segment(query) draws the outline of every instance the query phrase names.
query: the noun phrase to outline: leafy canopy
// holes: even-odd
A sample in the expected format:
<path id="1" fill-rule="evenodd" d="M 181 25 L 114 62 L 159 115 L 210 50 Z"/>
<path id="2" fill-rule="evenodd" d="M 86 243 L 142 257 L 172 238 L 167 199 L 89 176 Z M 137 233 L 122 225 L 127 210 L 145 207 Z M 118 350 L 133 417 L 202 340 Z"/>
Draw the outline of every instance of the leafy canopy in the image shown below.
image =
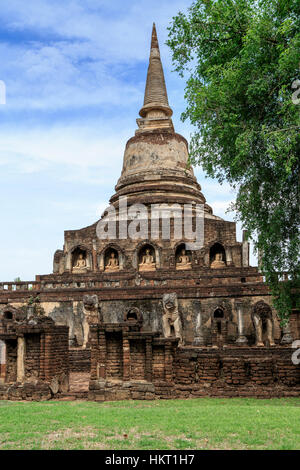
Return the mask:
<path id="1" fill-rule="evenodd" d="M 261 256 L 261 268 L 274 296 L 274 304 L 283 321 L 287 319 L 296 297 L 291 295 L 299 281 L 299 254 L 300 250 L 299 229 L 299 191 L 300 157 L 299 121 L 300 101 L 291 98 L 299 93 L 291 87 L 300 86 L 300 82 L 295 82 L 299 76 L 300 46 L 300 3 L 296 0 L 197 0 L 191 5 L 186 14 L 179 12 L 169 28 L 169 39 L 167 43 L 171 49 L 175 69 L 182 77 L 187 76 L 186 93 L 187 107 L 182 116 L 182 120 L 189 119 L 196 128 L 191 141 L 191 164 L 200 164 L 209 176 L 217 178 L 221 184 L 225 179 L 238 191 L 234 209 Z M 284 272 L 289 272 L 289 281 L 278 282 Z"/>

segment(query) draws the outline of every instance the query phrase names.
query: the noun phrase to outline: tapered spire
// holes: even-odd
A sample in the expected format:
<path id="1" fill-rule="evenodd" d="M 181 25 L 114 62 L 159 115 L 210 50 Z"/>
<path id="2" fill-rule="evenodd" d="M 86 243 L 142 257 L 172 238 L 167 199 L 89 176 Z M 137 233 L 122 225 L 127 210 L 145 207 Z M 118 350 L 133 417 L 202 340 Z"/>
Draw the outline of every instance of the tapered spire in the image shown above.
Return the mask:
<path id="1" fill-rule="evenodd" d="M 144 104 L 139 113 L 142 118 L 146 118 L 146 120 L 153 118 L 165 119 L 170 117 L 173 113 L 169 105 L 165 81 L 163 69 L 160 56 L 160 53 L 155 24 L 154 22 L 153 24 L 151 44 L 149 64 L 148 68 L 144 99 Z M 166 122 L 163 126 L 157 125 L 159 127 L 173 127 L 171 120 L 169 119 L 169 126 L 166 126 Z M 145 127 L 146 122 L 139 120 L 144 122 L 138 122 L 140 127 Z"/>

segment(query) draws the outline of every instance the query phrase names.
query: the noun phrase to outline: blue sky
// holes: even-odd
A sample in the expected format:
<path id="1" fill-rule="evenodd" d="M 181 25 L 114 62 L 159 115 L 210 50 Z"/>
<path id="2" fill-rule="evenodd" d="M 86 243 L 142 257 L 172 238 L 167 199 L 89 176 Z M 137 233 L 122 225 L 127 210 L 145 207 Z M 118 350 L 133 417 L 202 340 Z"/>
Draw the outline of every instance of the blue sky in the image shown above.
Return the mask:
<path id="1" fill-rule="evenodd" d="M 6 84 L 6 105 L 0 105 L 0 191 L 1 211 L 0 252 L 0 281 L 8 281 L 20 276 L 22 280 L 33 280 L 36 274 L 46 274 L 52 271 L 53 254 L 57 248 L 62 248 L 64 230 L 81 228 L 95 222 L 106 206 L 121 172 L 123 155 L 126 142 L 134 134 L 138 112 L 142 105 L 148 61 L 152 23 L 156 22 L 170 105 L 174 112 L 173 120 L 176 130 L 188 139 L 193 130 L 189 123 L 180 122 L 180 115 L 184 108 L 184 83 L 172 69 L 171 54 L 165 43 L 167 36 L 167 26 L 179 10 L 185 11 L 191 0 L 122 0 L 29 0 L 11 0 L 7 3 L 2 0 L 0 11 L 0 79 Z M 215 181 L 206 178 L 200 168 L 195 170 L 204 194 L 217 215 L 233 220 L 233 214 L 224 214 L 234 195 L 227 184 L 221 186 Z M 237 239 L 242 240 L 239 229 Z"/>

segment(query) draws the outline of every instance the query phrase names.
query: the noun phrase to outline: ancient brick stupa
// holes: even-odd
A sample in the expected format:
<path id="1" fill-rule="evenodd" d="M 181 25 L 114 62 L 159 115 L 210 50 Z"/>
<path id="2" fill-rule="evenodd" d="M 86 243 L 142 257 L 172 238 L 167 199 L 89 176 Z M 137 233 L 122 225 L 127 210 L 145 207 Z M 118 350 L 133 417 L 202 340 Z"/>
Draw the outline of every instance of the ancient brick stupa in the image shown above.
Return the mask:
<path id="1" fill-rule="evenodd" d="M 80 371 L 81 364 L 91 375 L 90 392 L 95 399 L 122 397 L 186 396 L 206 394 L 280 394 L 289 389 L 293 394 L 299 385 L 299 368 L 291 362 L 291 351 L 289 344 L 300 336 L 299 312 L 292 312 L 290 324 L 282 330 L 268 290 L 258 269 L 249 265 L 249 246 L 244 232 L 242 242 L 236 241 L 236 225 L 213 214 L 188 163 L 188 144 L 184 137 L 175 132 L 171 117 L 173 112 L 169 104 L 156 31 L 154 24 L 144 100 L 135 134 L 126 144 L 122 172 L 110 201 L 110 206 L 99 221 L 86 228 L 65 232 L 64 248 L 55 252 L 53 274 L 36 276 L 35 282 L 5 283 L 0 284 L 0 304 L 20 307 L 32 295 L 38 294 L 43 309 L 57 324 L 69 326 L 70 370 Z M 117 383 L 117 395 L 111 394 L 111 386 L 105 387 L 110 379 Z M 132 388 L 127 384 L 125 393 L 122 385 L 141 381 L 143 386 Z M 263 384 L 267 392 L 260 392 Z"/>

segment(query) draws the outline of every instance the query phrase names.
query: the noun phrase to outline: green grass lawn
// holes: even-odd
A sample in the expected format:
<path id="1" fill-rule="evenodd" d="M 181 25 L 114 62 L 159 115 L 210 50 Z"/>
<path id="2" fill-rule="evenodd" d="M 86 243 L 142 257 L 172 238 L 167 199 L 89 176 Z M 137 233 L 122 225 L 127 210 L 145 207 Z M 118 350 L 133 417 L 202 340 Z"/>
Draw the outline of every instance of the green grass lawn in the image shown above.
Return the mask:
<path id="1" fill-rule="evenodd" d="M 219 449 L 300 449 L 300 398 L 260 400 L 256 399 L 223 399 L 203 398 L 188 400 L 108 402 L 104 403 L 86 402 L 14 402 L 0 401 L 0 449 Z"/>

